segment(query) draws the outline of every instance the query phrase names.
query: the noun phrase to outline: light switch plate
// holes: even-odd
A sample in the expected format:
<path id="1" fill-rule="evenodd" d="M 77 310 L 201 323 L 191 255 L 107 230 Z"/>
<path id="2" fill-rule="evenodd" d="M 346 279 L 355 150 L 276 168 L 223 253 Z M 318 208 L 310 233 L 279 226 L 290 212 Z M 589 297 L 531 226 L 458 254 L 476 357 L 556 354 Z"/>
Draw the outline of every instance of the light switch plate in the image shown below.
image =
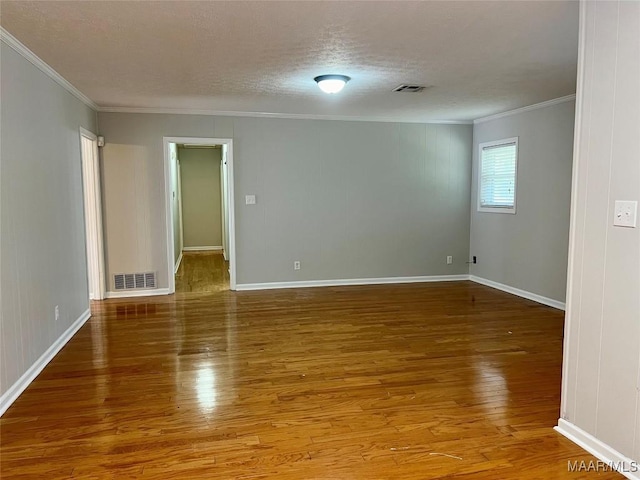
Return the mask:
<path id="1" fill-rule="evenodd" d="M 623 227 L 636 228 L 637 224 L 637 201 L 627 201 L 615 200 L 614 219 L 614 226 L 619 226 Z"/>
<path id="2" fill-rule="evenodd" d="M 255 205 L 256 203 L 256 196 L 254 195 L 246 195 L 245 198 L 245 204 L 248 205 Z"/>

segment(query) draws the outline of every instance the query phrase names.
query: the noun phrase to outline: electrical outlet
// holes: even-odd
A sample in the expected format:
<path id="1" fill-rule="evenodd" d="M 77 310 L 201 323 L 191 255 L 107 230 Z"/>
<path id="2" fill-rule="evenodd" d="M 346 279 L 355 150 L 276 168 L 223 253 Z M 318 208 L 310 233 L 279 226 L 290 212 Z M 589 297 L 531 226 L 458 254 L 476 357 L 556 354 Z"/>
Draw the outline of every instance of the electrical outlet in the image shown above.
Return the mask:
<path id="1" fill-rule="evenodd" d="M 301 262 L 299 261 L 294 261 L 294 270 L 300 270 L 301 268 Z"/>
<path id="2" fill-rule="evenodd" d="M 54 311 L 55 321 L 58 321 L 59 319 L 59 307 L 57 304 Z"/>
<path id="3" fill-rule="evenodd" d="M 453 257 L 451 256 L 447 256 L 446 259 L 447 264 L 449 264 L 449 265 L 453 263 Z"/>
<path id="4" fill-rule="evenodd" d="M 637 220 L 637 201 L 623 201 L 615 200 L 614 217 L 614 226 L 636 228 Z"/>

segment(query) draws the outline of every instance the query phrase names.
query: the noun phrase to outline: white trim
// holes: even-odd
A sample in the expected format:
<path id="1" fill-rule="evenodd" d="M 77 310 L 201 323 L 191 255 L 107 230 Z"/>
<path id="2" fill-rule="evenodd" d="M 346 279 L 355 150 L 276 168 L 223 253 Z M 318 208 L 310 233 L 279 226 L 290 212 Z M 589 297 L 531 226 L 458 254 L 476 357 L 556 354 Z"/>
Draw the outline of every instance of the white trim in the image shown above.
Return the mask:
<path id="1" fill-rule="evenodd" d="M 561 407 L 560 413 L 562 417 L 566 416 L 569 390 L 569 360 L 571 353 L 571 340 L 573 308 L 572 299 L 573 295 L 574 279 L 573 275 L 574 267 L 578 225 L 578 194 L 579 186 L 581 130 L 583 107 L 583 99 L 586 41 L 586 33 L 585 2 L 581 1 L 579 5 L 579 44 L 577 66 L 577 96 L 575 112 L 574 131 L 572 176 L 569 237 L 566 296 L 567 304 L 565 318 L 563 346 L 563 367 L 562 374 Z M 580 324 L 578 321 L 578 329 Z"/>
<path id="2" fill-rule="evenodd" d="M 285 119 L 358 121 L 402 123 L 438 124 L 469 125 L 473 124 L 473 120 L 408 120 L 401 117 L 383 117 L 349 116 L 314 114 L 283 113 L 259 112 L 225 111 L 202 109 L 180 108 L 145 107 L 99 107 L 97 111 L 108 113 L 162 114 L 193 115 L 225 116 L 236 117 L 271 118 Z"/>
<path id="3" fill-rule="evenodd" d="M 88 279 L 91 295 L 91 300 L 104 300 L 105 289 L 104 241 L 101 185 L 99 152 L 97 145 L 97 136 L 92 132 L 80 126 L 79 130 L 80 136 L 81 168 L 83 193 L 83 210 L 85 226 L 85 238 L 87 254 L 87 274 L 93 272 L 93 278 Z M 83 136 L 92 142 L 93 155 L 91 159 L 85 158 L 83 144 Z M 89 243 L 94 243 L 90 247 Z"/>
<path id="4" fill-rule="evenodd" d="M 229 243 L 227 246 L 227 256 L 229 260 L 229 289 L 235 291 L 236 287 L 236 211 L 235 191 L 233 172 L 234 167 L 233 154 L 233 140 L 229 140 L 227 144 L 227 196 L 229 216 L 227 224 L 229 228 Z"/>
<path id="5" fill-rule="evenodd" d="M 515 115 L 530 111 L 574 100 L 576 99 L 576 94 L 569 95 L 553 99 L 535 104 L 496 114 L 479 118 L 474 120 L 472 124 L 477 124 L 502 118 L 513 115 Z"/>
<path id="6" fill-rule="evenodd" d="M 236 259 L 235 223 L 235 205 L 234 182 L 234 167 L 233 140 L 230 139 L 227 144 L 227 183 L 228 211 L 229 217 L 228 221 L 229 235 L 229 244 L 227 245 L 229 266 L 230 284 L 230 290 L 236 290 L 236 286 L 237 278 L 236 274 L 237 270 Z"/>
<path id="7" fill-rule="evenodd" d="M 175 274 L 173 270 L 174 262 L 173 222 L 171 176 L 171 169 L 169 147 L 169 143 L 184 143 L 210 145 L 214 144 L 227 146 L 228 193 L 229 199 L 229 239 L 228 254 L 230 266 L 230 277 L 229 282 L 230 290 L 236 290 L 236 272 L 235 239 L 235 208 L 233 162 L 233 139 L 229 138 L 178 137 L 164 136 L 163 141 L 165 188 L 165 206 L 166 228 L 167 264 L 168 294 L 175 293 Z"/>
<path id="8" fill-rule="evenodd" d="M 28 61 L 66 90 L 95 111 L 99 111 L 99 107 L 90 98 L 85 95 L 40 58 L 28 48 L 2 27 L 0 27 L 0 39 L 6 44 Z"/>
<path id="9" fill-rule="evenodd" d="M 174 244 L 172 196 L 173 189 L 171 182 L 172 178 L 171 171 L 171 163 L 172 161 L 169 149 L 169 144 L 172 143 L 163 137 L 164 172 L 165 182 L 165 211 L 166 223 L 167 267 L 168 287 L 169 293 L 175 293 L 175 272 L 172 272 L 171 266 L 175 261 L 175 248 Z"/>
<path id="10" fill-rule="evenodd" d="M 221 211 L 221 219 L 223 255 L 225 262 L 229 259 L 228 253 L 229 233 L 229 213 L 228 209 L 229 201 L 227 189 L 228 185 L 227 154 L 227 149 L 226 145 L 223 145 L 221 151 L 220 174 Z"/>
<path id="11" fill-rule="evenodd" d="M 80 315 L 80 316 L 30 367 L 0 398 L 0 416 L 2 416 L 6 411 L 21 394 L 36 378 L 48 364 L 92 315 L 89 308 Z"/>
<path id="12" fill-rule="evenodd" d="M 179 256 L 175 264 L 174 269 L 174 276 L 178 272 L 181 262 L 183 258 L 183 254 L 184 253 L 180 252 Z"/>
<path id="13" fill-rule="evenodd" d="M 617 471 L 627 478 L 633 480 L 640 480 L 640 462 L 632 460 L 590 434 L 570 422 L 560 418 L 557 426 L 553 429 L 584 449 L 606 464 L 607 466 L 611 466 Z M 636 470 L 635 472 L 630 470 Z"/>
<path id="14" fill-rule="evenodd" d="M 519 137 L 512 137 L 509 138 L 493 141 L 484 142 L 479 144 L 478 159 L 477 188 L 477 211 L 487 213 L 512 214 L 516 214 L 517 197 L 518 187 L 517 189 L 518 179 L 518 166 L 519 144 Z M 483 152 L 484 148 L 511 144 L 514 143 L 516 148 L 515 160 L 514 197 L 512 207 L 481 207 L 482 186 Z"/>
<path id="15" fill-rule="evenodd" d="M 133 290 L 113 291 L 109 291 L 105 293 L 105 298 L 109 299 L 138 297 L 155 296 L 168 295 L 172 293 L 167 287 L 162 289 L 149 289 Z"/>
<path id="16" fill-rule="evenodd" d="M 211 109 L 175 108 L 151 107 L 99 106 L 74 86 L 6 30 L 0 26 L 0 39 L 57 83 L 89 107 L 98 112 L 113 113 L 162 114 L 201 115 L 243 117 L 324 120 L 359 121 L 405 123 L 440 124 L 464 125 L 475 124 L 493 120 L 504 117 L 573 100 L 577 98 L 575 94 L 569 95 L 508 111 L 472 120 L 408 120 L 401 117 L 378 117 L 288 113 L 264 112 L 224 111 Z"/>
<path id="17" fill-rule="evenodd" d="M 458 275 L 417 276 L 405 277 L 393 277 L 371 278 L 347 279 L 320 280 L 304 281 L 276 282 L 261 283 L 241 284 L 237 284 L 237 290 L 264 290 L 275 289 L 298 288 L 341 286 L 364 285 L 392 284 L 413 283 L 441 282 L 454 281 L 462 281 L 469 280 L 469 275 L 464 274 Z"/>
<path id="18" fill-rule="evenodd" d="M 79 130 L 81 135 L 86 137 L 93 141 L 97 141 L 97 135 L 89 130 L 88 130 L 83 127 L 79 127 Z"/>
<path id="19" fill-rule="evenodd" d="M 565 310 L 565 303 L 530 292 L 513 287 L 480 277 L 474 275 L 470 275 L 468 280 L 487 286 L 527 299 L 561 310 Z"/>
<path id="20" fill-rule="evenodd" d="M 220 246 L 190 246 L 188 247 L 183 247 L 183 252 L 200 251 L 222 251 L 224 247 Z"/>
<path id="21" fill-rule="evenodd" d="M 176 149 L 176 170 L 177 188 L 178 202 L 179 224 L 179 245 L 182 253 L 184 245 L 184 236 L 183 217 L 182 194 L 181 166 L 179 158 L 177 155 L 177 146 Z"/>

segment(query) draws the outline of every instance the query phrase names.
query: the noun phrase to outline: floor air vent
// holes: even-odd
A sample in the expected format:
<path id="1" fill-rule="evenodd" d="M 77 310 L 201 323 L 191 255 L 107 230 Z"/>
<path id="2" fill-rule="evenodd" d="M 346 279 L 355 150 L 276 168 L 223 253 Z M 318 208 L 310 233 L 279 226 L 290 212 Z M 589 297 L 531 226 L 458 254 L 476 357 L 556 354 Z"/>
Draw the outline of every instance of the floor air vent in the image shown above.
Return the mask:
<path id="1" fill-rule="evenodd" d="M 142 273 L 118 274 L 114 274 L 114 284 L 115 290 L 144 289 L 152 289 L 157 288 L 156 281 L 156 276 L 155 272 L 144 272 Z"/>

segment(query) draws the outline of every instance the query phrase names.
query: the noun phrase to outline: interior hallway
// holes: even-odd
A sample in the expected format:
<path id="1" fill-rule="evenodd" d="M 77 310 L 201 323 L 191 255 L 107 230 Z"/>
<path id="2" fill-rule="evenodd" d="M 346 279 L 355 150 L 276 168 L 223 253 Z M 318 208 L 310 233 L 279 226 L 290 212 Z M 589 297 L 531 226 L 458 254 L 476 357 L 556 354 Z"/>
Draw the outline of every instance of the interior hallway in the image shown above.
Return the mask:
<path id="1" fill-rule="evenodd" d="M 229 290 L 229 263 L 225 261 L 221 251 L 203 251 L 201 252 L 183 252 L 180 266 L 175 278 L 176 293 L 208 293 L 219 292 Z"/>
<path id="2" fill-rule="evenodd" d="M 1 478 L 55 478 L 316 479 L 427 479 L 431 478 L 518 479 L 592 478 L 593 472 L 569 473 L 566 462 L 595 459 L 552 429 L 559 415 L 563 325 L 563 312 L 474 283 L 464 282 L 229 292 L 220 272 L 221 254 L 187 254 L 179 274 L 181 292 L 176 295 L 94 302 L 94 315 L 0 419 L 2 440 L 0 452 Z M 623 478 L 608 471 L 597 478 Z"/>

